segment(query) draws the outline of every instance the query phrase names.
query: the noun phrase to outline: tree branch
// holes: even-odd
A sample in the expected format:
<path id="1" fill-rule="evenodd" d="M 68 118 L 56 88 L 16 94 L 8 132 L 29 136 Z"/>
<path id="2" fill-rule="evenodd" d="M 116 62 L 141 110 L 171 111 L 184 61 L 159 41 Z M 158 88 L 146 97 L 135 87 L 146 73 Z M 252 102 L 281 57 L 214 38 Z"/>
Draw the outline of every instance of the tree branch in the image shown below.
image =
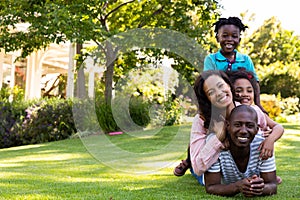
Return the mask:
<path id="1" fill-rule="evenodd" d="M 104 16 L 104 20 L 106 20 L 107 19 L 109 15 L 116 11 L 123 6 L 124 6 L 135 1 L 136 0 L 132 0 L 121 4 L 115 8 L 113 9 Z"/>
<path id="2" fill-rule="evenodd" d="M 154 12 L 153 13 L 151 16 L 152 16 L 152 17 L 157 15 L 163 12 L 163 10 L 165 6 L 163 4 L 163 6 Z M 138 28 L 142 28 L 145 24 L 146 23 L 142 22 L 138 25 Z"/>

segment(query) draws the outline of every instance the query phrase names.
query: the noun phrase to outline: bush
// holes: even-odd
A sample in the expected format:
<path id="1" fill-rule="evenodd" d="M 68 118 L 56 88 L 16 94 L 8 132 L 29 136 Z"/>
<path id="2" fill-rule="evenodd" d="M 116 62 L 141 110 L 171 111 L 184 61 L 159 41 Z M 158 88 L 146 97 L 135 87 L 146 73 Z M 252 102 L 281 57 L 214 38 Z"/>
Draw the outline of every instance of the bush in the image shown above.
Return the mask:
<path id="1" fill-rule="evenodd" d="M 273 119 L 281 114 L 282 110 L 281 109 L 279 101 L 281 100 L 275 97 L 277 96 L 273 95 L 261 94 L 260 98 L 261 102 L 261 104 L 263 107 L 268 113 L 270 118 Z"/>
<path id="2" fill-rule="evenodd" d="M 66 100 L 58 98 L 45 98 L 37 100 L 27 101 L 24 100 L 24 91 L 17 87 L 12 88 L 3 87 L 0 91 L 0 119 L 1 123 L 0 130 L 0 148 L 3 148 L 28 144 L 32 144 L 60 140 L 68 138 L 76 132 L 75 124 L 73 118 L 73 114 L 72 110 L 73 102 L 71 99 Z"/>
<path id="3" fill-rule="evenodd" d="M 165 112 L 165 116 L 166 120 L 165 124 L 166 126 L 170 126 L 176 124 L 180 124 L 181 120 L 182 111 L 179 99 L 173 96 L 174 95 L 169 95 L 169 97 L 165 103 L 164 102 Z"/>
<path id="4" fill-rule="evenodd" d="M 44 99 L 39 103 L 37 103 L 25 110 L 27 114 L 24 121 L 22 125 L 22 129 L 21 134 L 22 144 L 31 144 L 47 142 L 60 140 L 68 138 L 77 131 L 76 130 L 75 126 L 72 113 L 72 101 L 56 98 L 52 98 L 48 99 Z"/>
<path id="5" fill-rule="evenodd" d="M 300 96 L 300 80 L 299 80 L 292 76 L 286 73 L 287 74 L 270 74 L 263 79 L 262 78 L 260 88 L 261 86 L 261 93 L 273 94 L 277 94 L 280 93 L 282 97 L 286 98 L 289 97 L 296 96 Z"/>
<path id="6" fill-rule="evenodd" d="M 26 115 L 25 110 L 31 102 L 27 101 L 27 102 L 22 101 L 23 97 L 23 91 L 15 86 L 13 89 L 4 87 L 0 91 L 0 119 L 1 123 L 0 130 L 0 148 L 4 148 L 8 147 L 21 145 L 22 143 L 20 139 L 19 130 L 21 130 L 21 125 Z"/>
<path id="7" fill-rule="evenodd" d="M 113 107 L 112 107 L 106 103 L 103 97 L 97 97 L 95 108 L 96 108 L 96 112 L 100 127 L 104 133 L 106 133 L 123 130 L 124 131 L 135 131 L 144 128 L 148 125 L 150 121 L 149 110 L 149 105 L 148 101 L 144 101 L 142 97 L 138 97 L 132 96 L 128 101 L 122 97 L 113 100 L 112 103 Z"/>
<path id="8" fill-rule="evenodd" d="M 298 113 L 300 110 L 300 105 L 299 98 L 297 97 L 289 97 L 287 98 L 282 98 L 280 102 L 281 108 L 282 109 L 284 114 L 287 115 L 292 115 Z"/>
<path id="9" fill-rule="evenodd" d="M 95 104 L 95 108 L 98 121 L 101 128 L 104 133 L 107 133 L 120 130 L 115 121 L 112 113 L 111 106 L 106 103 L 104 99 L 105 98 L 99 98 L 97 99 Z"/>
<path id="10" fill-rule="evenodd" d="M 150 122 L 149 108 L 150 106 L 148 102 L 143 100 L 143 98 L 139 96 L 135 97 L 134 95 L 131 99 L 130 97 L 129 106 L 129 111 L 131 118 L 135 124 L 142 127 L 146 127 Z"/>
<path id="11" fill-rule="evenodd" d="M 259 66 L 260 71 L 259 69 L 258 73 L 261 80 L 260 83 L 261 93 L 272 94 L 276 94 L 276 95 L 280 93 L 281 97 L 288 98 L 286 97 L 300 96 L 300 72 L 299 63 L 295 62 L 292 62 L 288 64 L 287 64 L 280 61 L 277 62 L 267 66 Z"/>
<path id="12" fill-rule="evenodd" d="M 83 132 L 93 134 L 96 132 L 99 132 L 99 124 L 96 113 L 95 108 L 95 102 L 90 99 L 74 99 L 73 102 L 73 115 L 75 124 L 79 134 L 82 134 Z"/>

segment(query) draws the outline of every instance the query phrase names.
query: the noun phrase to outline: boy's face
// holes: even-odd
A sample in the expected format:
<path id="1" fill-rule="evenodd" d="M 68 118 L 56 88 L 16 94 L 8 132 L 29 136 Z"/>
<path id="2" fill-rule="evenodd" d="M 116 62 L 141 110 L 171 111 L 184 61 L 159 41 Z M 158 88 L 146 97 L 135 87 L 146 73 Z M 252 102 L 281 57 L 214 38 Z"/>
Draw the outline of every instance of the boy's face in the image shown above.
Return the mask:
<path id="1" fill-rule="evenodd" d="M 237 26 L 233 25 L 224 25 L 219 28 L 217 36 L 217 41 L 219 42 L 223 52 L 225 53 L 229 53 L 233 52 L 234 48 L 235 50 L 239 44 L 240 40 L 240 30 Z"/>
<path id="2" fill-rule="evenodd" d="M 248 80 L 244 78 L 240 78 L 242 79 L 237 79 L 234 84 L 234 87 L 235 95 L 240 103 L 246 105 L 251 105 L 253 104 L 254 96 L 254 90 L 249 80 Z"/>
<path id="3" fill-rule="evenodd" d="M 241 148 L 248 147 L 254 138 L 258 130 L 257 119 L 253 112 L 249 112 L 245 110 L 246 111 L 242 111 L 236 112 L 232 114 L 228 124 L 227 125 L 227 129 L 230 135 L 231 140 L 233 145 L 234 145 Z"/>

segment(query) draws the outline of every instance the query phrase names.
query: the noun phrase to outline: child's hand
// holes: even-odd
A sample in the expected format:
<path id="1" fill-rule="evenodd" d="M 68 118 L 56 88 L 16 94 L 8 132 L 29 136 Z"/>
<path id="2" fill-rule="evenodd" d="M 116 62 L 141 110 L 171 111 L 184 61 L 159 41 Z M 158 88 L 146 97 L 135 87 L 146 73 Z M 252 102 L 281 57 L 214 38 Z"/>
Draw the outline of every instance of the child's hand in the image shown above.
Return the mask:
<path id="1" fill-rule="evenodd" d="M 274 146 L 274 142 L 268 138 L 266 138 L 260 145 L 258 149 L 258 150 L 262 151 L 260 153 L 260 157 L 262 160 L 266 160 L 271 157 L 273 156 Z"/>
<path id="2" fill-rule="evenodd" d="M 264 137 L 268 137 L 272 132 L 272 128 L 271 130 L 268 126 L 267 129 L 263 130 L 263 135 Z"/>

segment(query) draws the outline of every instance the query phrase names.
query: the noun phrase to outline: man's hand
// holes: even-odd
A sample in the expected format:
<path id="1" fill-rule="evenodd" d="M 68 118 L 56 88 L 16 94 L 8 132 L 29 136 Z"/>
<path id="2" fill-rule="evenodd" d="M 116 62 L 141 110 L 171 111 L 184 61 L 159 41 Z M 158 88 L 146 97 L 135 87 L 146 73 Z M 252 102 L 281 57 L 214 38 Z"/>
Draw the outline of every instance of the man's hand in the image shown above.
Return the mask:
<path id="1" fill-rule="evenodd" d="M 256 175 L 253 175 L 253 176 L 242 180 L 242 184 L 240 188 L 240 192 L 246 197 L 250 197 L 259 196 L 263 194 L 264 184 L 264 180 Z"/>

